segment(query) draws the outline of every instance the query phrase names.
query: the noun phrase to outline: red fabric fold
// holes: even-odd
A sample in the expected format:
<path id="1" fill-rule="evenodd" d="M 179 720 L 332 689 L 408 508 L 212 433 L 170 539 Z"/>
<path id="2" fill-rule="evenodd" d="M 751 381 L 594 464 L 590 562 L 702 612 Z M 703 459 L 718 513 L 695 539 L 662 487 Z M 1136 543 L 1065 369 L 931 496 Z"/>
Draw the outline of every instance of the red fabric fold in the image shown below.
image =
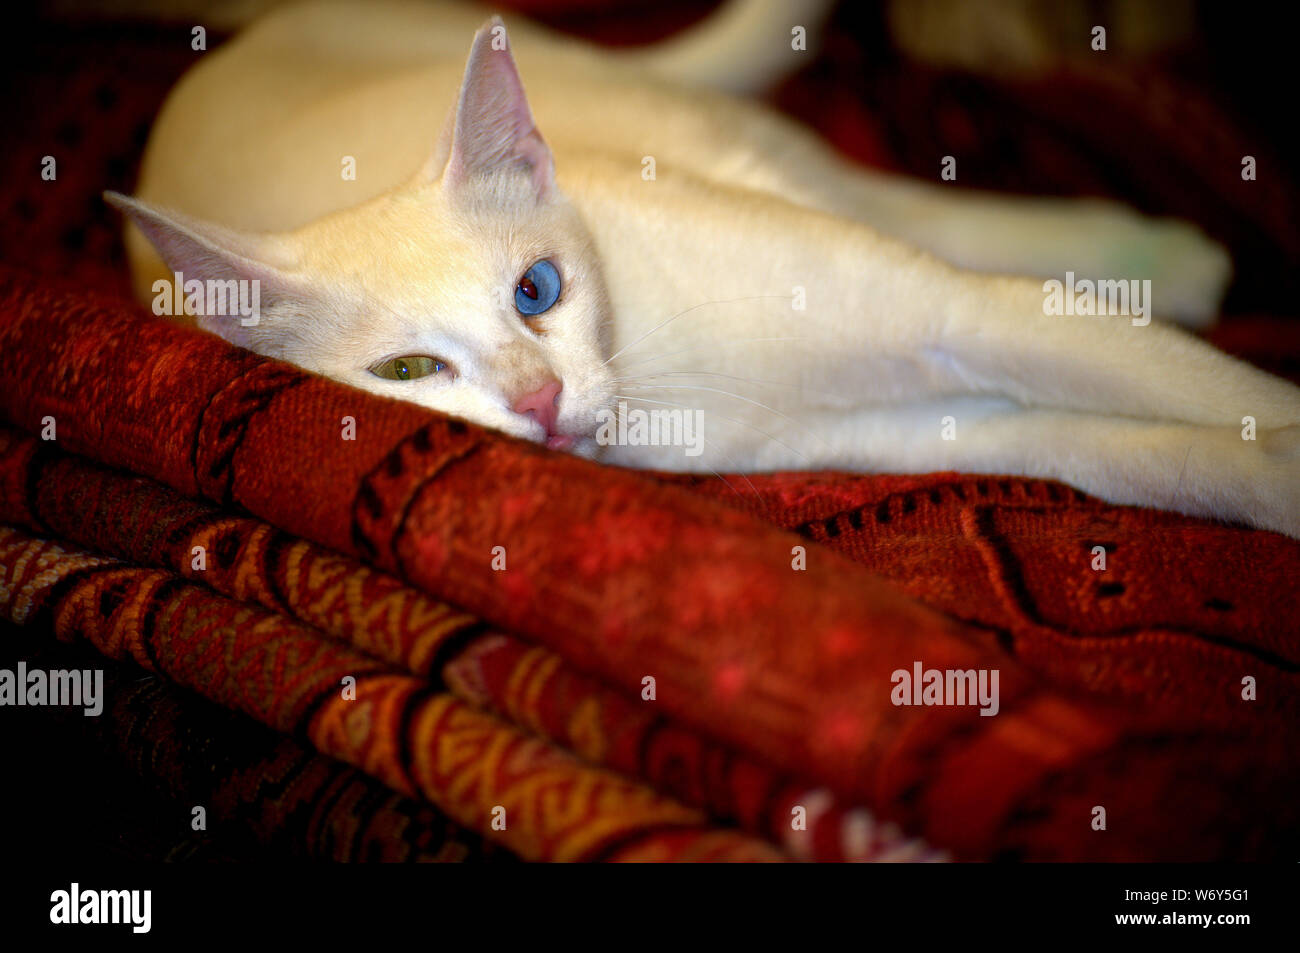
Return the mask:
<path id="1" fill-rule="evenodd" d="M 123 302 L 52 289 L 8 270 L 0 281 L 0 343 L 5 351 L 0 416 L 35 434 L 53 417 L 60 447 L 249 512 L 289 532 L 363 558 L 493 623 L 524 635 L 633 698 L 654 678 L 656 706 L 683 723 L 870 808 L 962 856 L 1185 857 L 1262 850 L 1270 834 L 1231 805 L 1237 792 L 1267 790 L 1285 759 L 1263 739 L 1234 755 L 1230 742 L 1207 745 L 1205 732 L 1088 699 L 1043 680 L 1005 652 L 987 632 L 926 607 L 846 557 L 689 488 L 561 455 L 405 404 L 378 398 L 235 349 L 209 336 L 158 321 Z M 998 669 L 1002 711 L 989 719 L 972 707 L 901 707 L 890 702 L 891 673 L 918 661 L 933 669 Z M 1088 813 L 1098 803 L 1143 825 L 1128 838 L 1091 836 Z M 792 568 L 792 546 L 808 546 L 807 570 Z M 505 547 L 507 570 L 492 569 L 493 547 Z M 356 440 L 343 440 L 345 417 L 355 422 Z"/>

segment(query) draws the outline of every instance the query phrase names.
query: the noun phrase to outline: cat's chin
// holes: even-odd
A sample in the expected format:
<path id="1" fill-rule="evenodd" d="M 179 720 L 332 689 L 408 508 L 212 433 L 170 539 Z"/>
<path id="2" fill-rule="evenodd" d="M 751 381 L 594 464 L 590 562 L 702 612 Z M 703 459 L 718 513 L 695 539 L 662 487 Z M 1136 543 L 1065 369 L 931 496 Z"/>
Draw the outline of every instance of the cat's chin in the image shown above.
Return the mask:
<path id="1" fill-rule="evenodd" d="M 601 449 L 594 437 L 590 435 L 570 434 L 554 434 L 547 437 L 539 438 L 531 435 L 524 438 L 529 441 L 559 452 L 569 454 L 587 459 L 595 459 Z"/>
<path id="2" fill-rule="evenodd" d="M 567 447 L 556 448 L 585 459 L 597 459 L 600 447 L 593 436 L 579 436 L 570 438 L 571 442 Z"/>

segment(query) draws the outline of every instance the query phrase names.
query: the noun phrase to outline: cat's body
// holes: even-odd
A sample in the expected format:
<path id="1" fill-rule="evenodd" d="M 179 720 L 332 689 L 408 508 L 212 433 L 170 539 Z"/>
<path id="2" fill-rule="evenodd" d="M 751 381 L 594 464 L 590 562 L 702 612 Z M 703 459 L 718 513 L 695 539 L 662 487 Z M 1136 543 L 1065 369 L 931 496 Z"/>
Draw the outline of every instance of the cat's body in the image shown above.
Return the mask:
<path id="1" fill-rule="evenodd" d="M 452 7 L 317 2 L 274 15 L 214 53 L 182 81 L 158 119 L 132 215 L 169 262 L 165 269 L 138 233 L 129 236 L 140 294 L 152 301 L 154 279 L 178 269 L 193 277 L 259 279 L 264 303 L 258 327 L 208 317 L 202 323 L 239 343 L 353 384 L 627 466 L 729 471 L 820 467 L 885 471 L 957 470 L 1055 477 L 1107 499 L 1234 519 L 1300 536 L 1300 391 L 1155 320 L 1045 314 L 1044 282 L 959 270 L 878 227 L 973 268 L 1114 279 L 1153 278 L 1155 302 L 1195 321 L 1212 312 L 1228 275 L 1225 256 L 1185 226 L 1151 223 L 1111 207 L 974 198 L 866 173 L 841 161 L 809 134 L 757 105 L 652 79 L 648 64 L 512 27 L 510 43 L 529 95 L 524 103 L 502 29 L 484 25 L 465 68 L 464 46 L 483 14 Z M 602 414 L 623 401 L 630 409 L 702 411 L 704 452 L 692 457 L 681 445 L 595 445 Z M 535 262 L 554 262 L 563 290 L 553 307 L 526 320 L 511 306 L 527 278 Z M 422 379 L 382 379 L 374 369 L 404 355 L 436 355 L 439 370 Z M 793 22 L 771 21 L 772 42 L 788 46 Z M 1258 440 L 1242 440 L 1245 417 L 1254 418 Z"/>

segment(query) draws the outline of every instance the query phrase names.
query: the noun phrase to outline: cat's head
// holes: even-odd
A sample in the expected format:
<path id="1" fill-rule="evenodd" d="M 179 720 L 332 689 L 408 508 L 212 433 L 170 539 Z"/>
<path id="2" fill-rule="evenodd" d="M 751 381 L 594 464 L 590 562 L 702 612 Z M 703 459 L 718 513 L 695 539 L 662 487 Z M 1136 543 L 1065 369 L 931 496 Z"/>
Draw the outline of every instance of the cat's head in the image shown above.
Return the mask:
<path id="1" fill-rule="evenodd" d="M 430 160 L 412 181 L 357 207 L 334 213 L 291 233 L 268 235 L 238 233 L 114 194 L 109 200 L 129 213 L 172 270 L 197 281 L 258 281 L 260 312 L 254 325 L 237 314 L 197 316 L 199 325 L 237 344 L 373 392 L 403 399 L 560 449 L 594 455 L 598 413 L 613 402 L 611 374 L 603 364 L 609 303 L 594 245 L 580 216 L 556 187 L 552 154 L 535 127 L 500 20 L 492 19 L 475 37 L 456 107 Z"/>

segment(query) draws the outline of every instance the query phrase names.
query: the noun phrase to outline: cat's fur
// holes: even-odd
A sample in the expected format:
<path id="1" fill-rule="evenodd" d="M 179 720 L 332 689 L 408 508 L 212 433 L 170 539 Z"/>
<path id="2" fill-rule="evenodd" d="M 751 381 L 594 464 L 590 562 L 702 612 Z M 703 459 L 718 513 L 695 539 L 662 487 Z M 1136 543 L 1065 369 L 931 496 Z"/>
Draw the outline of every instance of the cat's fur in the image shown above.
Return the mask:
<path id="1" fill-rule="evenodd" d="M 1300 391 L 1158 321 L 1044 314 L 1044 282 L 984 272 L 1153 279 L 1156 307 L 1195 322 L 1212 315 L 1230 272 L 1225 254 L 1185 224 L 1147 221 L 1114 205 L 992 198 L 871 174 L 842 161 L 806 131 L 756 104 L 658 79 L 651 53 L 622 58 L 527 27 L 512 30 L 509 50 L 499 20 L 480 27 L 463 68 L 463 43 L 482 14 L 452 6 L 317 1 L 274 14 L 207 57 L 178 84 L 154 127 L 136 201 L 114 196 L 166 262 L 134 230 L 128 235 L 139 292 L 148 301 L 159 276 L 260 279 L 263 311 L 257 327 L 213 316 L 199 322 L 237 343 L 355 385 L 619 464 L 674 469 L 758 470 L 808 467 L 904 471 L 956 470 L 1055 477 L 1109 500 L 1227 518 L 1300 536 Z M 595 446 L 600 414 L 625 398 L 629 408 L 701 409 L 706 452 L 689 457 L 680 446 Z M 523 321 L 510 299 L 522 271 L 541 258 L 553 260 L 565 281 L 560 301 L 541 318 Z M 379 360 L 409 354 L 439 355 L 453 370 L 420 380 L 384 381 L 369 371 Z M 553 420 L 535 412 L 550 380 L 562 383 Z M 768 42 L 788 47 L 795 18 L 773 18 Z M 1259 439 L 1242 439 L 1244 417 L 1255 418 Z M 355 160 L 355 181 L 340 174 L 348 156 Z"/>

